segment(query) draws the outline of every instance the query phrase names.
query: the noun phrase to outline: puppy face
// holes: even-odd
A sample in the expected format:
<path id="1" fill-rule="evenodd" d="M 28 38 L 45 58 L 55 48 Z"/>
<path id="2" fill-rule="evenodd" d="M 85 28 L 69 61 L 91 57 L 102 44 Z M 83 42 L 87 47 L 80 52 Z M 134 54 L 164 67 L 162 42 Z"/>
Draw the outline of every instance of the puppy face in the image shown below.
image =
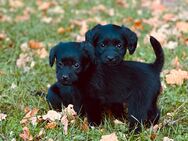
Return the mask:
<path id="1" fill-rule="evenodd" d="M 63 42 L 60 43 L 51 49 L 49 59 L 50 64 L 52 67 L 56 58 L 56 75 L 58 82 L 59 82 L 64 85 L 71 85 L 75 82 L 79 80 L 79 75 L 87 69 L 90 64 L 94 59 L 94 50 L 92 45 L 91 47 L 91 44 L 84 42 L 83 43 L 71 42 L 61 43 Z"/>
<path id="2" fill-rule="evenodd" d="M 127 49 L 128 48 L 130 54 L 133 54 L 136 48 L 137 44 L 137 38 L 136 34 L 129 29 L 123 26 L 119 26 L 111 24 L 106 24 L 108 25 L 98 25 L 93 28 L 86 33 L 86 41 L 89 41 L 95 47 L 96 55 L 97 58 L 100 63 L 102 63 L 110 65 L 116 65 L 120 63 L 123 59 Z"/>

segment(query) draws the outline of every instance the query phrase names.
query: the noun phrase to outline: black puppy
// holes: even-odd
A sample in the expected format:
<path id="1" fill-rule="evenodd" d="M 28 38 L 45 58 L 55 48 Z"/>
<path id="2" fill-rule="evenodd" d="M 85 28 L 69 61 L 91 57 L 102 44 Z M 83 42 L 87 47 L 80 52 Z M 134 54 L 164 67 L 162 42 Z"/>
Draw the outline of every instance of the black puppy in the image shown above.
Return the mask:
<path id="1" fill-rule="evenodd" d="M 98 24 L 86 33 L 86 41 L 88 41 L 95 47 L 97 64 L 107 65 L 111 66 L 115 66 L 114 67 L 122 62 L 127 49 L 128 49 L 130 54 L 133 54 L 136 48 L 138 39 L 136 34 L 128 28 L 124 26 L 120 26 L 112 24 L 102 25 Z M 113 114 L 116 118 L 121 118 L 124 114 L 123 104 L 116 103 L 115 102 L 111 108 L 111 110 Z M 104 74 L 107 75 L 108 77 L 108 74 Z"/>
<path id="2" fill-rule="evenodd" d="M 129 61 L 123 61 L 116 66 L 110 65 L 108 59 L 103 59 L 103 55 L 106 47 L 110 47 L 101 44 L 101 48 L 104 48 L 102 54 L 98 57 L 99 61 L 97 63 L 96 68 L 91 77 L 89 83 L 85 86 L 87 89 L 82 88 L 81 93 L 84 99 L 84 104 L 88 118 L 90 124 L 100 124 L 102 119 L 103 107 L 113 107 L 113 103 L 120 103 L 126 102 L 128 105 L 128 119 L 130 123 L 131 130 L 137 124 L 139 124 L 138 128 L 135 130 L 139 131 L 141 128 L 139 123 L 150 124 L 156 124 L 159 119 L 160 113 L 157 107 L 157 101 L 161 86 L 160 79 L 160 73 L 162 69 L 164 62 L 164 56 L 162 48 L 160 44 L 154 37 L 150 37 L 150 41 L 154 50 L 156 57 L 155 63 L 148 64 L 139 62 Z M 95 37 L 94 44 L 99 43 L 95 41 L 97 37 Z M 96 48 L 96 53 L 100 53 Z M 102 39 L 98 39 L 99 41 Z"/>
<path id="3" fill-rule="evenodd" d="M 47 99 L 48 101 L 55 110 L 61 111 L 63 105 L 67 107 L 69 103 L 74 105 L 74 107 L 75 111 L 82 114 L 81 108 L 82 104 L 82 99 L 80 93 L 78 89 L 74 84 L 79 82 L 80 76 L 82 76 L 86 71 L 92 61 L 93 61 L 94 57 L 94 50 L 89 43 L 84 42 L 80 43 L 76 42 L 70 42 L 62 43 L 62 42 L 57 45 L 51 49 L 49 58 L 50 66 L 52 67 L 56 58 L 56 72 L 57 82 L 50 87 L 48 91 Z"/>

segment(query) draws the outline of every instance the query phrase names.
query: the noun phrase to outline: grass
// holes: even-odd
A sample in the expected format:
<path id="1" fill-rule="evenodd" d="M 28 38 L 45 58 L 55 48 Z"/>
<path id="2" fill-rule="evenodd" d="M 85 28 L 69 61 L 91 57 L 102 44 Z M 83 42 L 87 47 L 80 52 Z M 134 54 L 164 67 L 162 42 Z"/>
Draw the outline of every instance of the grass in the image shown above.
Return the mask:
<path id="1" fill-rule="evenodd" d="M 0 113 L 6 113 L 7 117 L 6 120 L 0 121 L 0 140 L 10 140 L 14 138 L 21 141 L 19 134 L 23 131 L 20 122 L 24 115 L 24 108 L 28 106 L 32 108 L 36 107 L 40 109 L 40 114 L 45 114 L 49 109 L 44 97 L 33 95 L 37 91 L 41 91 L 47 94 L 47 85 L 55 82 L 55 69 L 50 68 L 48 64 L 48 58 L 42 59 L 35 55 L 33 57 L 36 64 L 30 71 L 26 72 L 16 66 L 16 61 L 21 53 L 20 46 L 23 43 L 32 39 L 40 41 L 46 45 L 48 52 L 53 45 L 60 41 L 71 41 L 75 40 L 71 33 L 79 34 L 79 28 L 77 27 L 73 28 L 71 32 L 68 32 L 62 35 L 57 33 L 57 29 L 60 27 L 66 28 L 70 26 L 70 21 L 74 19 L 84 19 L 98 17 L 109 23 L 116 23 L 121 25 L 123 18 L 131 17 L 134 19 L 150 18 L 151 14 L 149 10 L 143 8 L 144 14 L 138 14 L 137 10 L 141 8 L 139 2 L 135 5 L 129 0 L 130 7 L 126 8 L 119 6 L 112 0 L 106 1 L 104 0 L 100 1 L 96 0 L 91 2 L 73 0 L 68 2 L 64 0 L 63 1 L 57 0 L 58 4 L 64 9 L 65 13 L 61 15 L 47 12 L 47 16 L 52 17 L 54 21 L 61 17 L 60 22 L 47 24 L 40 21 L 44 13 L 39 10 L 38 9 L 35 1 L 24 1 L 24 7 L 14 9 L 10 7 L 7 1 L 3 2 L 0 1 L 0 11 L 11 18 L 12 22 L 0 22 L 0 32 L 4 31 L 10 40 L 6 40 L 0 41 L 0 70 L 2 74 L 0 72 Z M 175 113 L 171 119 L 173 121 L 177 121 L 176 123 L 163 127 L 157 132 L 157 136 L 155 140 L 161 140 L 166 136 L 175 140 L 183 141 L 188 139 L 188 112 L 188 101 L 187 97 L 188 91 L 188 83 L 184 81 L 184 84 L 180 86 L 167 85 L 159 99 L 159 105 L 161 109 L 161 116 L 160 123 L 169 118 L 166 113 Z M 71 125 L 69 128 L 68 135 L 63 135 L 63 127 L 59 127 L 54 129 L 45 129 L 46 132 L 44 136 L 41 140 L 47 140 L 51 137 L 54 141 L 56 140 L 95 141 L 100 140 L 101 136 L 115 132 L 117 135 L 120 141 L 128 140 L 132 141 L 137 140 L 149 140 L 152 133 L 150 130 L 144 130 L 138 135 L 134 135 L 128 132 L 128 125 L 114 125 L 108 118 L 104 125 L 85 132 L 81 130 L 77 125 Z M 143 41 L 144 37 L 150 33 L 152 27 L 144 24 L 144 29 L 140 31 L 139 44 L 141 45 L 133 56 L 126 55 L 125 59 L 135 60 L 140 58 L 150 63 L 154 58 L 153 52 L 149 44 L 144 44 Z M 173 67 L 170 62 L 177 55 L 181 63 L 184 70 L 188 69 L 188 56 L 183 57 L 183 52 L 188 55 L 188 49 L 181 43 L 175 50 L 164 49 L 166 58 L 164 69 L 172 69 Z M 114 8 L 115 14 L 114 16 L 109 16 L 108 13 L 100 12 L 93 14 L 88 14 L 92 7 L 99 5 L 102 4 L 109 8 Z M 16 22 L 15 20 L 18 15 L 22 15 L 23 11 L 27 7 L 34 9 L 28 21 L 20 21 Z M 45 125 L 41 124 L 36 126 L 28 125 L 32 135 L 37 135 L 40 130 Z M 97 23 L 89 23 L 90 28 Z M 15 84 L 16 88 L 11 88 L 11 84 Z M 161 77 L 163 83 L 165 83 L 164 76 Z M 131 27 L 131 22 L 126 24 Z"/>

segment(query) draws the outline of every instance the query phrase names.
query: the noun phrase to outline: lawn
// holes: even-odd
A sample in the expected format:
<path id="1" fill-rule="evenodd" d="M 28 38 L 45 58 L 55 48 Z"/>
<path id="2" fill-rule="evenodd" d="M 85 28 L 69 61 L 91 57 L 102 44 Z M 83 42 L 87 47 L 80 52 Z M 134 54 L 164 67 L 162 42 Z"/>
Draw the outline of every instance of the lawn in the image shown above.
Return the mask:
<path id="1" fill-rule="evenodd" d="M 7 114 L 4 120 L 0 115 L 0 140 L 12 141 L 24 139 L 19 136 L 23 131 L 23 127 L 28 127 L 33 140 L 39 140 L 60 141 L 64 140 L 71 141 L 97 141 L 101 139 L 101 136 L 115 133 L 119 141 L 124 141 L 129 140 L 133 141 L 138 140 L 158 140 L 173 139 L 177 141 L 183 141 L 188 140 L 188 44 L 188 13 L 186 9 L 188 1 L 183 0 L 179 4 L 177 0 L 170 2 L 165 0 L 161 3 L 144 0 L 107 0 L 97 0 L 93 1 L 89 0 L 50 0 L 52 1 L 32 0 L 28 1 L 24 0 L 0 0 L 0 114 Z M 48 53 L 51 47 L 61 41 L 80 41 L 84 40 L 84 33 L 95 25 L 99 24 L 111 23 L 127 26 L 136 32 L 139 38 L 138 47 L 134 55 L 126 54 L 125 60 L 134 60 L 148 62 L 154 61 L 154 53 L 152 49 L 147 36 L 152 35 L 161 41 L 165 54 L 165 65 L 161 77 L 163 87 L 163 91 L 159 98 L 158 104 L 161 110 L 161 118 L 156 131 L 152 127 L 148 129 L 144 129 L 140 134 L 135 135 L 128 132 L 128 126 L 126 120 L 124 124 L 115 124 L 107 117 L 103 126 L 87 129 L 79 126 L 85 124 L 81 119 L 75 123 L 69 124 L 67 136 L 63 131 L 63 126 L 60 122 L 56 127 L 49 129 L 46 128 L 46 122 L 41 122 L 34 125 L 30 123 L 24 125 L 20 123 L 27 112 L 26 109 L 31 109 L 35 108 L 39 110 L 37 115 L 45 115 L 49 110 L 45 97 L 49 85 L 55 83 L 55 67 L 51 68 L 48 62 Z M 41 129 L 45 131 L 39 136 Z"/>

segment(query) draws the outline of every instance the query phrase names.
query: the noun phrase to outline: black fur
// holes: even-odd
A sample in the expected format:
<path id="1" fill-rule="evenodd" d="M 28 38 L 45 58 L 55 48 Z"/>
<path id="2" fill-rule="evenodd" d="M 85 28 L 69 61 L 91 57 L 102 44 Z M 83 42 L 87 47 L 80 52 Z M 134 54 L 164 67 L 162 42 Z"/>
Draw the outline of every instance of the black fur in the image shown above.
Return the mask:
<path id="1" fill-rule="evenodd" d="M 56 72 L 57 82 L 55 83 L 49 88 L 47 98 L 48 101 L 54 109 L 59 111 L 62 109 L 62 105 L 66 106 L 67 108 L 68 104 L 73 104 L 76 111 L 77 112 L 82 114 L 81 108 L 82 104 L 82 99 L 78 88 L 73 84 L 78 83 L 79 83 L 80 76 L 86 71 L 90 64 L 90 63 L 94 61 L 94 50 L 92 46 L 91 48 L 91 44 L 84 42 L 80 43 L 76 42 L 70 42 L 62 43 L 62 42 L 57 45 L 51 49 L 49 57 L 49 62 L 51 67 L 52 67 L 56 59 Z"/>
<path id="2" fill-rule="evenodd" d="M 157 123 L 159 119 L 160 113 L 157 107 L 157 101 L 161 86 L 160 79 L 160 72 L 163 66 L 164 62 L 164 56 L 163 51 L 160 44 L 154 37 L 150 37 L 150 41 L 153 48 L 155 52 L 156 58 L 155 63 L 148 64 L 139 62 L 131 61 L 124 61 L 115 66 L 105 65 L 99 61 L 97 65 L 93 65 L 89 67 L 88 72 L 84 76 L 81 83 L 77 84 L 83 96 L 83 100 L 88 119 L 90 124 L 100 124 L 102 120 L 102 114 L 104 111 L 104 107 L 113 107 L 113 104 L 120 104 L 124 103 L 124 102 L 128 104 L 128 119 L 130 123 L 130 129 L 134 128 L 136 124 L 139 124 L 136 130 L 139 131 L 140 129 L 140 123 L 148 124 L 148 125 Z"/>

